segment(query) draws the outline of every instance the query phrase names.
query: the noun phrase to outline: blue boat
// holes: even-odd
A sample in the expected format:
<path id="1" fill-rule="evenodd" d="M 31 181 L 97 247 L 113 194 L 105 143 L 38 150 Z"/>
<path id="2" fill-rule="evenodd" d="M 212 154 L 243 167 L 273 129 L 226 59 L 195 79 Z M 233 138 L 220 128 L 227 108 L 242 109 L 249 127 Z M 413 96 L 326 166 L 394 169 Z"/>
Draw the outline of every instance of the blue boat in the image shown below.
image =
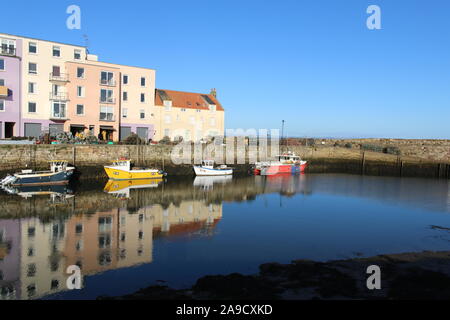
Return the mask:
<path id="1" fill-rule="evenodd" d="M 67 161 L 61 160 L 50 161 L 50 170 L 48 171 L 35 172 L 32 170 L 24 170 L 20 173 L 17 173 L 9 176 L 2 180 L 1 184 L 4 186 L 20 187 L 21 186 L 33 186 L 56 185 L 63 185 L 68 184 L 75 171 L 75 167 L 69 167 Z"/>

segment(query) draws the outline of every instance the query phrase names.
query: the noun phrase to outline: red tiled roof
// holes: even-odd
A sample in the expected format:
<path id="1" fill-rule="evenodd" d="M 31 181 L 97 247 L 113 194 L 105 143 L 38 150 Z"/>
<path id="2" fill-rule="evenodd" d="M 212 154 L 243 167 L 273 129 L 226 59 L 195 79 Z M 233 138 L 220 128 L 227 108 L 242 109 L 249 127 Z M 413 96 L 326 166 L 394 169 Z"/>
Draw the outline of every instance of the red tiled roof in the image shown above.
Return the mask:
<path id="1" fill-rule="evenodd" d="M 172 101 L 172 106 L 176 108 L 193 109 L 205 110 L 209 110 L 209 106 L 208 101 L 209 100 L 215 104 L 217 108 L 217 111 L 224 111 L 224 109 L 220 103 L 213 95 L 209 94 L 194 93 L 177 91 L 156 89 L 155 102 L 155 106 L 163 106 L 163 100 L 168 100 Z"/>

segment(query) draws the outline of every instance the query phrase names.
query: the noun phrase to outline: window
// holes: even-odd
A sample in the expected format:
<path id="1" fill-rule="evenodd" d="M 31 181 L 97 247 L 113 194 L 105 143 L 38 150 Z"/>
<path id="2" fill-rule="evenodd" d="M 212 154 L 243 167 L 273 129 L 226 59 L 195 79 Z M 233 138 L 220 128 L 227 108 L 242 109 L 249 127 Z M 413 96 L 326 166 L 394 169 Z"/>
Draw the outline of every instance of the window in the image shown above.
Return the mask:
<path id="1" fill-rule="evenodd" d="M 195 117 L 190 117 L 190 123 L 193 125 L 195 125 L 196 121 Z"/>
<path id="2" fill-rule="evenodd" d="M 164 104 L 166 111 L 170 111 L 172 106 L 172 101 L 164 101 Z"/>
<path id="3" fill-rule="evenodd" d="M 53 46 L 53 57 L 60 57 L 61 53 L 61 48 L 58 46 Z"/>
<path id="4" fill-rule="evenodd" d="M 128 116 L 128 110 L 129 109 L 126 108 L 122 109 L 122 116 L 123 118 L 127 118 Z"/>
<path id="5" fill-rule="evenodd" d="M 1 38 L 1 49 L 0 53 L 2 54 L 11 55 L 15 55 L 16 51 L 16 44 L 15 40 L 12 40 L 3 38 L 2 40 Z"/>
<path id="6" fill-rule="evenodd" d="M 76 234 L 82 234 L 83 232 L 83 225 L 81 224 L 77 224 L 75 230 Z"/>
<path id="7" fill-rule="evenodd" d="M 29 53 L 32 54 L 37 54 L 37 44 L 34 42 L 29 42 Z"/>
<path id="8" fill-rule="evenodd" d="M 165 122 L 166 124 L 170 124 L 171 122 L 171 117 L 167 115 L 165 117 Z"/>
<path id="9" fill-rule="evenodd" d="M 101 92 L 100 101 L 104 103 L 114 103 L 113 92 L 113 90 L 103 89 L 101 89 Z"/>
<path id="10" fill-rule="evenodd" d="M 5 86 L 5 80 L 4 79 L 0 79 L 0 86 Z"/>
<path id="11" fill-rule="evenodd" d="M 211 118 L 210 121 L 210 125 L 212 126 L 216 126 L 216 119 L 215 118 Z"/>
<path id="12" fill-rule="evenodd" d="M 61 119 L 65 119 L 66 117 L 66 104 L 64 103 L 59 102 L 55 102 L 53 103 L 52 112 L 52 117 L 54 118 Z"/>
<path id="13" fill-rule="evenodd" d="M 77 60 L 81 60 L 81 50 L 77 49 L 75 49 L 74 52 L 74 59 Z"/>
<path id="14" fill-rule="evenodd" d="M 36 83 L 30 82 L 28 86 L 28 92 L 31 94 L 36 94 Z"/>
<path id="15" fill-rule="evenodd" d="M 29 264 L 27 268 L 27 277 L 34 277 L 36 274 L 36 265 L 34 264 Z"/>
<path id="16" fill-rule="evenodd" d="M 101 106 L 100 111 L 100 120 L 103 121 L 114 121 L 114 111 L 113 107 L 103 106 Z"/>
<path id="17" fill-rule="evenodd" d="M 28 105 L 28 113 L 36 113 L 37 107 L 35 102 L 29 102 Z"/>
<path id="18" fill-rule="evenodd" d="M 144 87 L 146 86 L 146 79 L 147 78 L 143 77 L 141 79 L 141 86 Z"/>
<path id="19" fill-rule="evenodd" d="M 29 74 L 37 74 L 37 64 L 35 63 L 29 63 L 28 70 L 29 70 Z M 1 63 L 0 65 L 1 67 Z"/>
<path id="20" fill-rule="evenodd" d="M 5 111 L 5 101 L 4 100 L 0 100 L 0 112 Z"/>
<path id="21" fill-rule="evenodd" d="M 166 137 L 170 137 L 170 129 L 165 129 L 164 132 L 164 136 Z"/>
<path id="22" fill-rule="evenodd" d="M 216 105 L 210 105 L 210 107 L 209 107 L 211 112 L 215 112 L 216 110 Z"/>
<path id="23" fill-rule="evenodd" d="M 183 108 L 182 107 L 181 112 L 186 112 L 186 109 Z"/>
<path id="24" fill-rule="evenodd" d="M 123 101 L 128 101 L 128 93 L 127 92 L 123 92 Z"/>
<path id="25" fill-rule="evenodd" d="M 85 71 L 85 69 L 83 68 L 77 68 L 77 78 L 84 79 Z"/>
<path id="26" fill-rule="evenodd" d="M 32 238 L 33 237 L 35 236 L 35 231 L 36 231 L 35 227 L 29 227 L 28 230 L 28 237 Z"/>
<path id="27" fill-rule="evenodd" d="M 123 84 L 128 84 L 129 79 L 128 75 L 124 75 L 123 78 Z"/>
<path id="28" fill-rule="evenodd" d="M 0 59 L 0 70 L 5 70 L 5 64 L 4 59 Z"/>
<path id="29" fill-rule="evenodd" d="M 78 86 L 77 89 L 77 96 L 83 98 L 81 97 L 85 97 L 85 88 L 82 86 Z"/>
<path id="30" fill-rule="evenodd" d="M 51 290 L 57 290 L 59 287 L 59 281 L 57 280 L 52 280 L 51 283 Z"/>
<path id="31" fill-rule="evenodd" d="M 141 97 L 140 99 L 143 104 L 145 101 L 145 94 L 143 93 L 142 92 Z"/>
<path id="32" fill-rule="evenodd" d="M 145 119 L 145 110 L 140 110 L 140 119 Z"/>
<path id="33" fill-rule="evenodd" d="M 77 115 L 84 115 L 84 105 L 78 104 L 77 107 Z"/>
<path id="34" fill-rule="evenodd" d="M 114 74 L 111 72 L 106 72 L 102 71 L 101 74 L 101 84 L 104 85 L 114 85 Z"/>

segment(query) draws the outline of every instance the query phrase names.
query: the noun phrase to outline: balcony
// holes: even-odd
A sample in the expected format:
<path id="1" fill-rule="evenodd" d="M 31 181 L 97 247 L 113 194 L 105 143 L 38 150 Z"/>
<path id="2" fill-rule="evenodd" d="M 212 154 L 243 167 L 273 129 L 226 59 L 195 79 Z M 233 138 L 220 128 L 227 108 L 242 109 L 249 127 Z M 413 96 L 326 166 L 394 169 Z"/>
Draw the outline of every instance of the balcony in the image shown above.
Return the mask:
<path id="1" fill-rule="evenodd" d="M 115 87 L 116 85 L 116 81 L 112 79 L 110 80 L 104 79 L 100 79 L 100 85 L 102 86 Z"/>
<path id="2" fill-rule="evenodd" d="M 12 47 L 6 47 L 2 46 L 1 48 L 0 46 L 0 55 L 12 56 L 16 56 L 16 48 Z"/>
<path id="3" fill-rule="evenodd" d="M 51 92 L 50 93 L 50 100 L 59 101 L 69 101 L 68 93 L 64 93 L 58 92 L 59 93 Z"/>
<path id="4" fill-rule="evenodd" d="M 50 73 L 50 81 L 59 82 L 69 82 L 69 76 L 68 74 L 58 73 Z"/>
<path id="5" fill-rule="evenodd" d="M 116 103 L 116 99 L 111 97 L 100 97 L 99 102 L 102 104 L 114 104 Z"/>

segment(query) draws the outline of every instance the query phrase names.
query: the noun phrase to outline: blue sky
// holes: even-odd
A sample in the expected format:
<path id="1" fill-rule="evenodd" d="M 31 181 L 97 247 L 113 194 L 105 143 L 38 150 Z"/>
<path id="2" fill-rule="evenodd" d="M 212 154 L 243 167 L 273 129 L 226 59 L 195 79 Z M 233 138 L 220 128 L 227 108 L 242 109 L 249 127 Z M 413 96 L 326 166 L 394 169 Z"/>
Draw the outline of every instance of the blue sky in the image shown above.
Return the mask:
<path id="1" fill-rule="evenodd" d="M 202 92 L 206 92 L 215 87 L 226 110 L 226 128 L 279 128 L 283 119 L 287 121 L 287 131 L 290 136 L 428 138 L 450 138 L 450 1 L 444 0 L 322 0 L 256 1 L 250 0 L 130 1 L 122 2 L 95 0 L 49 1 L 41 0 L 36 2 L 22 1 L 8 2 L 8 13 L 0 21 L 0 32 L 15 34 L 83 45 L 83 35 L 88 34 L 90 51 L 99 55 L 102 61 L 142 66 L 157 69 L 157 88 Z M 82 12 L 82 30 L 67 30 L 66 25 L 66 8 L 72 4 L 80 5 Z M 366 28 L 367 8 L 371 4 L 380 5 L 382 12 L 382 30 L 371 31 Z"/>

